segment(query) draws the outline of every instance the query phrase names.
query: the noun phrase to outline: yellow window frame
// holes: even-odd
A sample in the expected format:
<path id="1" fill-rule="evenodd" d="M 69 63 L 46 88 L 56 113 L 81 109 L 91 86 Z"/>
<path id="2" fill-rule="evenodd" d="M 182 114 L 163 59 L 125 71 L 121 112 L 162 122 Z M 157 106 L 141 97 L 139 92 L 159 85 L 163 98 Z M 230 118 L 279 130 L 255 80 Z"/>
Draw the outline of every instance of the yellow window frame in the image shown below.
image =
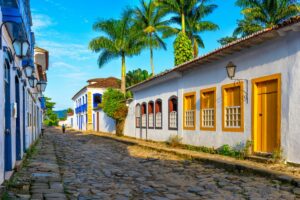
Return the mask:
<path id="1" fill-rule="evenodd" d="M 227 132 L 244 132 L 244 85 L 243 81 L 240 81 L 240 82 L 228 84 L 222 86 L 222 131 Z M 227 89 L 233 88 L 235 87 L 239 87 L 240 89 L 240 97 L 241 115 L 241 126 L 238 128 L 231 128 L 233 127 L 227 128 L 225 125 L 225 93 Z"/>
<path id="2" fill-rule="evenodd" d="M 216 131 L 216 116 L 217 112 L 216 107 L 216 87 L 211 87 L 213 88 L 209 88 L 200 90 L 200 130 L 209 131 Z M 202 118 L 202 114 L 203 106 L 202 108 L 203 95 L 206 93 L 210 93 L 213 92 L 214 98 L 214 108 L 213 106 L 214 110 L 214 126 L 212 127 L 203 127 Z"/>
<path id="3" fill-rule="evenodd" d="M 196 128 L 196 92 L 189 92 L 184 94 L 183 103 L 183 129 L 186 130 L 195 130 Z M 186 97 L 190 97 L 188 96 L 194 96 L 194 106 L 193 104 L 195 114 L 194 115 L 194 127 L 186 127 L 185 124 L 186 124 L 185 121 L 186 103 Z"/>

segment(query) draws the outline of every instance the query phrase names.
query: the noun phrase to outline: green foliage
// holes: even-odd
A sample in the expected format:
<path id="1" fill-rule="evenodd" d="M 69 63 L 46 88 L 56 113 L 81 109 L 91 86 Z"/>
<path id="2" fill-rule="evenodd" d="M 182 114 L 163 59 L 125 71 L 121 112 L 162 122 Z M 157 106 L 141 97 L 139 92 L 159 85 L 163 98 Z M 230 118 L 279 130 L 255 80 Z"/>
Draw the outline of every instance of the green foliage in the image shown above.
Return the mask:
<path id="1" fill-rule="evenodd" d="M 58 126 L 59 119 L 58 118 L 57 114 L 54 113 L 53 109 L 56 103 L 51 101 L 51 98 L 45 97 L 46 104 L 46 108 L 44 124 L 46 126 Z"/>
<path id="2" fill-rule="evenodd" d="M 178 147 L 182 146 L 182 138 L 180 136 L 176 135 L 172 135 L 171 137 L 170 135 L 168 142 L 166 143 L 172 147 Z"/>
<path id="3" fill-rule="evenodd" d="M 112 118 L 115 119 L 116 123 L 117 131 L 116 129 L 116 134 L 120 136 L 123 135 L 123 129 L 125 120 L 128 112 L 128 108 L 126 105 L 126 100 L 125 96 L 120 90 L 114 89 L 108 89 L 103 95 L 103 100 L 100 106 L 107 115 Z"/>
<path id="4" fill-rule="evenodd" d="M 271 27 L 284 21 L 293 16 L 300 14 L 300 6 L 299 1 L 291 0 L 236 0 L 236 4 L 242 8 L 242 14 L 244 15 L 244 19 L 238 21 L 238 26 L 234 32 L 234 35 L 239 35 L 243 37 L 249 35 L 262 29 Z"/>
<path id="5" fill-rule="evenodd" d="M 68 107 L 67 112 L 69 115 L 73 115 L 74 114 L 74 110 L 71 108 L 69 108 Z"/>
<path id="6" fill-rule="evenodd" d="M 126 87 L 129 87 L 139 83 L 145 80 L 146 80 L 151 77 L 151 75 L 147 70 L 143 70 L 139 68 L 139 69 L 134 70 L 127 72 L 126 77 Z"/>
<path id="7" fill-rule="evenodd" d="M 226 36 L 228 37 L 224 37 L 218 40 L 219 43 L 224 46 L 225 45 L 226 45 L 235 41 L 238 39 L 236 36 Z"/>
<path id="8" fill-rule="evenodd" d="M 192 43 L 190 39 L 184 33 L 180 32 L 177 37 L 174 43 L 175 64 L 175 66 L 176 66 L 191 60 L 192 58 L 193 60 L 193 52 Z"/>
<path id="9" fill-rule="evenodd" d="M 278 148 L 280 149 L 276 149 L 272 154 L 272 158 L 277 162 L 279 162 L 283 160 L 283 152 L 282 148 Z"/>

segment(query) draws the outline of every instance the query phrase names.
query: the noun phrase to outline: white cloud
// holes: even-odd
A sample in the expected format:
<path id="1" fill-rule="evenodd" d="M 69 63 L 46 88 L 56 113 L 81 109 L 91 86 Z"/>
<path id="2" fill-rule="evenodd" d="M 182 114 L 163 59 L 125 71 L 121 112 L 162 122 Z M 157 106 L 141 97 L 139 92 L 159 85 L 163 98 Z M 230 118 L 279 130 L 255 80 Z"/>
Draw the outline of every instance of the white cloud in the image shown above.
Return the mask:
<path id="1" fill-rule="evenodd" d="M 39 34 L 40 33 L 42 29 L 48 28 L 50 26 L 54 25 L 54 23 L 50 17 L 46 15 L 42 14 L 35 14 L 34 12 L 32 17 L 33 23 L 33 27 L 32 27 L 34 32 L 37 34 Z"/>

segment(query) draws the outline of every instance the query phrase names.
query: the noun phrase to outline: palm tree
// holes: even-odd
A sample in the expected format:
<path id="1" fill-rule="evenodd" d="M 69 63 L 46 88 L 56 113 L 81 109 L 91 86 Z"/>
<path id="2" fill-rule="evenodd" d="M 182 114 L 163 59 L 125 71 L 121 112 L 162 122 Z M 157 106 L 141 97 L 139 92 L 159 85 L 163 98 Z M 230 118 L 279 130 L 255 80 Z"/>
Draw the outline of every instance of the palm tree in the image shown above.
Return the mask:
<path id="1" fill-rule="evenodd" d="M 173 23 L 181 26 L 181 29 L 177 28 L 168 28 L 164 33 L 164 37 L 169 37 L 175 35 L 177 35 L 180 31 L 185 32 L 192 42 L 194 51 L 194 57 L 198 57 L 198 52 L 199 46 L 204 49 L 205 45 L 200 35 L 200 33 L 207 31 L 214 31 L 219 29 L 218 25 L 212 22 L 208 21 L 203 21 L 203 19 L 214 11 L 218 6 L 214 4 L 207 4 L 209 0 L 193 0 L 189 1 L 183 1 L 181 6 L 184 10 L 180 12 L 174 12 L 175 8 L 172 12 L 177 14 L 169 20 Z M 180 8 L 179 3 L 182 1 L 176 0 L 169 1 L 162 1 L 166 3 L 161 3 L 162 6 L 171 10 L 171 6 L 167 7 L 165 4 L 168 2 L 170 3 L 166 5 L 176 5 Z M 177 2 L 178 4 L 172 4 L 169 2 Z"/>
<path id="2" fill-rule="evenodd" d="M 300 14 L 300 5 L 297 1 L 293 0 L 237 0 L 236 4 L 242 8 L 242 14 L 244 15 L 244 19 L 238 21 L 238 26 L 234 32 L 234 35 L 246 36 L 256 32 L 265 28 L 271 27 L 284 21 L 293 16 Z"/>
<path id="3" fill-rule="evenodd" d="M 147 78 L 151 77 L 151 73 L 150 75 L 147 70 L 143 70 L 139 68 L 139 69 L 134 70 L 127 72 L 126 77 L 126 86 L 129 87 L 139 83 L 143 81 L 149 79 Z"/>
<path id="4" fill-rule="evenodd" d="M 142 40 L 140 36 L 141 33 L 138 30 L 133 24 L 132 19 L 132 10 L 126 9 L 123 13 L 121 19 L 117 20 L 113 19 L 107 20 L 101 20 L 95 23 L 93 27 L 94 31 L 99 31 L 105 35 L 93 39 L 89 44 L 89 48 L 95 52 L 100 53 L 98 60 L 98 64 L 100 68 L 111 60 L 121 57 L 122 62 L 121 73 L 121 90 L 125 95 L 126 89 L 126 78 L 125 80 L 126 72 L 126 57 L 130 57 L 139 54 L 146 42 Z"/>
<path id="5" fill-rule="evenodd" d="M 136 26 L 140 28 L 144 33 L 145 38 L 147 41 L 147 47 L 149 47 L 150 51 L 150 64 L 152 71 L 152 75 L 154 75 L 153 53 L 153 48 L 162 48 L 166 51 L 166 45 L 162 39 L 159 35 L 159 32 L 161 32 L 167 28 L 167 22 L 163 20 L 166 14 L 163 9 L 159 9 L 156 4 L 155 1 L 151 0 L 148 3 L 144 0 L 140 0 L 140 6 L 135 8 L 135 13 L 134 20 L 136 24 Z"/>

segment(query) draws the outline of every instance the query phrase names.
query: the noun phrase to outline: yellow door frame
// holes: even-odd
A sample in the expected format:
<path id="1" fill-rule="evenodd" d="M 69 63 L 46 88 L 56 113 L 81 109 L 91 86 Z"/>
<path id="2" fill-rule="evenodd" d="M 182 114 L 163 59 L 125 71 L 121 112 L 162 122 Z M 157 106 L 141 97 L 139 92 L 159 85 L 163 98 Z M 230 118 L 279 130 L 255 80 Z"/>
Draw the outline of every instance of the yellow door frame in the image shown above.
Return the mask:
<path id="1" fill-rule="evenodd" d="M 256 119 L 254 115 L 256 110 L 255 109 L 255 100 L 257 91 L 256 86 L 257 88 L 257 83 L 260 83 L 268 81 L 277 80 L 277 144 L 278 142 L 280 148 L 281 144 L 281 74 L 279 73 L 280 74 L 275 74 L 258 78 L 252 79 L 252 139 L 253 143 L 252 147 L 252 151 L 255 152 L 255 140 L 254 142 L 255 135 L 257 130 L 256 129 L 255 121 Z"/>

